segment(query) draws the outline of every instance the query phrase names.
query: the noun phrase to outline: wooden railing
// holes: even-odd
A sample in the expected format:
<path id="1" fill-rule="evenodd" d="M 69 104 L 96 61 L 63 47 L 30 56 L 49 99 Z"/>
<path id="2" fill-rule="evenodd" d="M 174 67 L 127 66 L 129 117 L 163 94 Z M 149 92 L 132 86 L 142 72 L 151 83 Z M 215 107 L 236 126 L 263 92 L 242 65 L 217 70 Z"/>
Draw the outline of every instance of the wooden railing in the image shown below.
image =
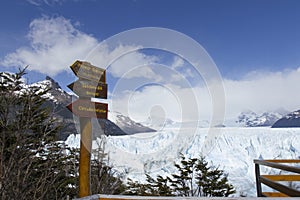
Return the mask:
<path id="1" fill-rule="evenodd" d="M 291 164 L 300 164 L 300 160 L 254 160 L 255 166 L 256 180 L 257 192 L 257 196 L 260 197 L 300 197 L 300 191 L 290 187 L 279 182 L 291 182 L 300 181 L 300 165 L 296 166 L 292 166 Z M 270 175 L 261 175 L 260 172 L 260 166 L 264 166 L 282 170 L 289 173 L 290 174 Z M 263 184 L 277 191 L 278 192 L 263 192 L 262 189 L 262 184 Z"/>

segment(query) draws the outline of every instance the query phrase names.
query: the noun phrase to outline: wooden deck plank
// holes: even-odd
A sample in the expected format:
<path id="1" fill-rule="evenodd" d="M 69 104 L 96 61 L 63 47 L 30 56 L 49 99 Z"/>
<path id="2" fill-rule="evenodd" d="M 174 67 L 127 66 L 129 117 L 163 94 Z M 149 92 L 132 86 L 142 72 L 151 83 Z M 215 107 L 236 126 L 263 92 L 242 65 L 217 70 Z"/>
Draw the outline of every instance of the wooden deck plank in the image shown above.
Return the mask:
<path id="1" fill-rule="evenodd" d="M 290 197 L 288 195 L 278 192 L 263 192 L 262 194 L 267 197 Z"/>
<path id="2" fill-rule="evenodd" d="M 260 175 L 263 177 L 269 179 L 273 181 L 300 181 L 300 175 Z"/>

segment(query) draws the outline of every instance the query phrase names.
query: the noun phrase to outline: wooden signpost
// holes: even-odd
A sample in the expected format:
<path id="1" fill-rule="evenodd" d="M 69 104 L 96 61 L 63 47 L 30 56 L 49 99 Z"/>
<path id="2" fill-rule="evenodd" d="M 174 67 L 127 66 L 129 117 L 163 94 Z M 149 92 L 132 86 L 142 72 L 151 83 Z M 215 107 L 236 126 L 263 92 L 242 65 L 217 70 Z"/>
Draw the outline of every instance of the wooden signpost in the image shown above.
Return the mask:
<path id="1" fill-rule="evenodd" d="M 70 66 L 75 75 L 80 78 L 88 80 L 93 80 L 91 81 L 106 83 L 106 73 L 105 69 L 102 69 L 92 65 L 88 62 L 83 61 L 79 61 L 77 60 Z"/>
<path id="2" fill-rule="evenodd" d="M 89 97 L 98 98 L 102 98 L 106 99 L 107 97 L 107 84 L 106 84 L 99 82 L 90 81 L 88 80 L 78 79 L 78 80 L 72 83 L 67 86 L 69 88 L 73 91 L 76 91 L 76 94 L 81 97 Z"/>
<path id="3" fill-rule="evenodd" d="M 78 95 L 79 99 L 73 102 L 66 107 L 78 117 L 79 115 L 81 136 L 80 147 L 79 174 L 79 197 L 83 197 L 91 195 L 91 170 L 90 164 L 91 160 L 92 140 L 92 127 L 91 118 L 96 118 L 107 119 L 108 109 L 108 105 L 103 103 L 91 102 L 91 98 L 100 98 L 107 99 L 107 94 L 106 73 L 105 69 L 98 68 L 85 61 L 80 61 L 76 60 L 70 67 L 74 73 L 79 79 L 73 83 L 67 86 Z"/>
<path id="4" fill-rule="evenodd" d="M 67 106 L 69 110 L 73 112 L 76 116 L 82 117 L 93 118 L 98 118 L 107 119 L 107 115 L 108 105 L 106 104 L 94 102 L 89 101 L 91 100 L 85 99 L 79 99 L 75 101 Z"/>

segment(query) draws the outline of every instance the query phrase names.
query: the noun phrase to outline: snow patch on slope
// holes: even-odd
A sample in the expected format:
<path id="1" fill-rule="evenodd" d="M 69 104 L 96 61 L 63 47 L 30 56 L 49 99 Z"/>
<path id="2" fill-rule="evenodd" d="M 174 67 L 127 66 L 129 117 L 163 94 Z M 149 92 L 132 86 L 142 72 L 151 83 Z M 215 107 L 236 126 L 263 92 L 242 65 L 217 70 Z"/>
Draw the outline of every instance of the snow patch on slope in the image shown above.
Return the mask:
<path id="1" fill-rule="evenodd" d="M 134 121 L 130 118 L 129 117 L 124 115 L 119 112 L 115 112 L 109 111 L 108 114 L 108 119 L 115 123 L 118 126 L 126 133 L 129 134 L 141 133 L 148 132 L 154 132 L 155 130 Z"/>

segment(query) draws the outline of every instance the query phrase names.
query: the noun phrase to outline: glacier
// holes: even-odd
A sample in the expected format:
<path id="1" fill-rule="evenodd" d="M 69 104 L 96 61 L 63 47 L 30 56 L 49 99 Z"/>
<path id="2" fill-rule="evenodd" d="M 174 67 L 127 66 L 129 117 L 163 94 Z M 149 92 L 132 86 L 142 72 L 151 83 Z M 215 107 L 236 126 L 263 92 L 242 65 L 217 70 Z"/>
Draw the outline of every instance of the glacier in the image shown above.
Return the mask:
<path id="1" fill-rule="evenodd" d="M 235 196 L 245 196 L 252 197 L 256 196 L 256 191 L 255 172 L 253 159 L 300 159 L 300 128 L 284 128 L 256 127 L 234 127 L 212 128 L 178 128 L 165 128 L 159 131 L 122 136 L 104 136 L 93 141 L 93 148 L 97 148 L 97 145 L 100 140 L 105 142 L 105 150 L 109 155 L 110 164 L 120 173 L 134 180 L 145 181 L 145 172 L 152 176 L 161 175 L 165 176 L 175 172 L 174 162 L 178 161 L 181 152 L 187 157 L 192 157 L 205 156 L 205 159 L 212 165 L 217 166 L 228 174 L 229 181 L 235 188 L 237 192 Z M 65 142 L 71 147 L 79 148 L 80 138 L 80 134 L 75 134 L 69 136 Z M 266 167 L 261 167 L 261 174 L 273 173 L 277 171 Z M 263 191 L 270 191 L 268 187 L 263 187 Z"/>

